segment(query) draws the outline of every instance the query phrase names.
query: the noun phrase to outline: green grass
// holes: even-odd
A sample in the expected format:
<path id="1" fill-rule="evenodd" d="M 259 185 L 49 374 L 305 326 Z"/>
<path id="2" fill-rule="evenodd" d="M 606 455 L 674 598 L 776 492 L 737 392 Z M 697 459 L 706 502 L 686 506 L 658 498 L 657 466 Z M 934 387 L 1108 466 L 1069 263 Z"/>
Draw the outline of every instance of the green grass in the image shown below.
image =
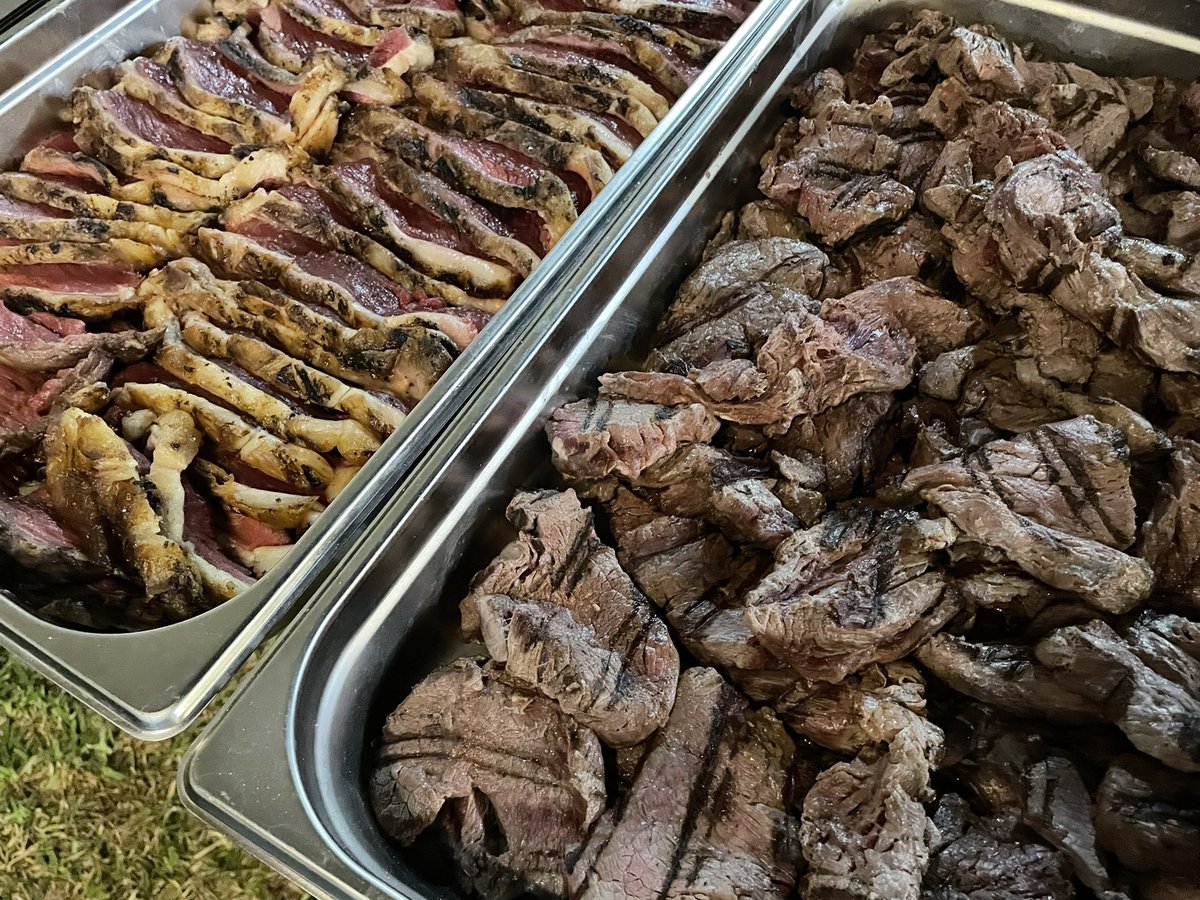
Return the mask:
<path id="1" fill-rule="evenodd" d="M 271 870 L 246 855 L 184 811 L 175 794 L 175 776 L 178 763 L 199 725 L 170 741 L 149 744 L 133 740 L 21 664 L 0 652 L 0 898 L 7 900 L 73 900 L 77 898 L 136 900 L 234 900 L 238 898 L 297 898 L 304 896 Z"/>

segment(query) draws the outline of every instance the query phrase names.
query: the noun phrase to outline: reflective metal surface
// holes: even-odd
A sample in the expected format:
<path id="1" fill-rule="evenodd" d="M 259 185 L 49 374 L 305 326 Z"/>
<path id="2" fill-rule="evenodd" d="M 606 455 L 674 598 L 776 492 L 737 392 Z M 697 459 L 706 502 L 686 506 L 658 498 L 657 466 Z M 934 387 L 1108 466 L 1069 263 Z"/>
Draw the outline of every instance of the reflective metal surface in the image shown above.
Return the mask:
<path id="1" fill-rule="evenodd" d="M 406 496 L 405 477 L 438 433 L 459 418 L 459 411 L 476 394 L 483 379 L 495 371 L 507 347 L 569 282 L 576 280 L 642 189 L 648 173 L 684 135 L 697 110 L 706 107 L 727 73 L 752 42 L 766 14 L 790 0 L 769 0 L 735 37 L 535 271 L 472 344 L 281 563 L 251 589 L 218 608 L 184 622 L 137 634 L 90 634 L 46 623 L 0 591 L 0 643 L 126 731 L 145 739 L 164 739 L 186 728 L 265 637 L 292 613 L 334 561 L 342 557 L 383 503 Z M 71 43 L 0 97 L 0 160 L 15 160 L 50 127 L 73 86 L 86 75 L 179 32 L 182 21 L 199 10 L 194 0 L 149 0 L 128 5 Z M 79 27 L 91 27 L 87 8 L 97 0 L 63 0 L 38 28 Z M 39 61 L 37 28 L 6 44 L 0 61 Z"/>
<path id="2" fill-rule="evenodd" d="M 696 259 L 723 212 L 753 196 L 759 158 L 784 118 L 783 97 L 801 75 L 856 44 L 864 32 L 915 6 L 938 6 L 968 21 L 988 21 L 1060 58 L 1075 60 L 1104 71 L 1200 75 L 1200 20 L 1184 8 L 1166 9 L 1154 24 L 1115 18 L 1108 12 L 1072 4 L 1031 0 L 994 0 L 990 3 L 820 2 L 789 4 L 761 28 L 760 42 L 740 60 L 686 135 L 644 172 L 645 187 L 613 227 L 612 240 L 597 248 L 508 352 L 504 361 L 414 471 L 405 494 L 395 498 L 263 664 L 187 754 L 180 775 L 180 793 L 189 809 L 319 895 L 352 898 L 453 898 L 446 873 L 431 873 L 386 841 L 371 817 L 364 792 L 370 752 L 387 712 L 435 665 L 468 649 L 457 635 L 457 604 L 470 577 L 512 535 L 501 514 L 514 489 L 555 484 L 541 424 L 556 405 L 594 390 L 594 376 L 637 352 L 673 289 Z M 1143 4 L 1107 2 L 1108 10 L 1149 11 Z"/>

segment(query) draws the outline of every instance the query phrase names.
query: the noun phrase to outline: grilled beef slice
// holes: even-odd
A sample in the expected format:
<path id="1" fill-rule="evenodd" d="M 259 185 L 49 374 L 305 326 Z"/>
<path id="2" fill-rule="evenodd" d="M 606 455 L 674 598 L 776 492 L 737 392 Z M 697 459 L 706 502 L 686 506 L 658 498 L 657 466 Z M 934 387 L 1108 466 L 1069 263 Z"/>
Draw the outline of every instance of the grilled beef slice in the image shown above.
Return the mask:
<path id="1" fill-rule="evenodd" d="M 774 568 L 746 595 L 746 622 L 758 640 L 802 677 L 835 682 L 871 663 L 897 660 L 947 622 L 959 608 L 958 594 L 950 580 L 938 567 L 937 554 L 954 542 L 955 530 L 946 519 L 923 520 L 914 511 L 878 510 L 850 506 L 832 512 L 816 526 L 795 533 L 776 548 Z"/>
<path id="2" fill-rule="evenodd" d="M 965 535 L 1004 554 L 1024 570 L 1053 587 L 1076 593 L 1100 610 L 1126 613 L 1147 597 L 1152 586 L 1153 574 L 1146 562 L 1121 552 L 1134 538 L 1133 496 L 1129 484 L 1128 451 L 1117 430 L 1086 417 L 1037 428 L 1011 440 L 994 441 L 963 459 L 910 471 L 903 484 L 943 511 Z"/>
<path id="3" fill-rule="evenodd" d="M 1055 850 L 1017 834 L 1015 816 L 1009 815 L 983 819 L 973 814 L 961 796 L 946 793 L 939 799 L 931 820 L 939 835 L 939 846 L 934 848 L 922 887 L 921 900 L 980 900 L 1003 897 L 1007 900 L 1070 900 L 1076 895 L 1065 860 Z"/>
<path id="4" fill-rule="evenodd" d="M 565 893 L 565 864 L 604 807 L 605 797 L 603 763 L 596 735 L 577 724 L 551 701 L 515 689 L 497 672 L 475 660 L 462 659 L 427 676 L 386 719 L 378 764 L 369 784 L 372 807 L 385 833 L 403 845 L 410 845 L 424 830 L 432 828 L 450 846 L 462 882 L 482 896 L 508 898 L 532 891 L 559 897 Z"/>
<path id="5" fill-rule="evenodd" d="M 801 844 L 808 871 L 802 882 L 801 893 L 812 900 L 884 897 L 917 900 L 929 858 L 928 821 L 922 802 L 928 795 L 930 772 L 941 756 L 942 731 L 917 716 L 911 716 L 902 727 L 881 737 L 887 743 L 865 747 L 851 762 L 839 762 L 820 773 L 803 801 Z"/>
<path id="6" fill-rule="evenodd" d="M 1200 843 L 1200 779 L 1163 768 L 1136 754 L 1127 754 L 1112 761 L 1096 794 L 1095 822 L 1099 842 L 1127 867 L 1136 871 L 1156 870 L 1189 875 Z"/>
<path id="7" fill-rule="evenodd" d="M 674 700 L 680 662 L 665 626 L 619 566 L 615 552 L 601 542 L 594 530 L 592 512 L 581 507 L 574 491 L 518 494 L 509 505 L 508 517 L 522 532 L 473 582 L 471 592 L 461 603 L 464 635 L 482 641 L 510 680 L 557 701 L 566 712 L 593 729 L 605 742 L 618 747 L 641 742 L 665 721 Z"/>
<path id="8" fill-rule="evenodd" d="M 7 559 L 47 580 L 54 581 L 88 581 L 102 576 L 105 568 L 94 563 L 83 553 L 78 537 L 55 518 L 47 493 L 43 489 L 27 495 L 0 499 L 0 547 Z"/>
<path id="9" fill-rule="evenodd" d="M 795 753 L 792 740 L 770 711 L 754 711 L 714 670 L 693 668 L 681 675 L 678 699 L 669 721 L 653 740 L 628 794 L 599 821 L 569 872 L 570 895 L 582 898 L 684 898 L 698 896 L 781 898 L 790 897 L 796 882 L 796 823 L 788 814 L 788 773 Z"/>
<path id="10" fill-rule="evenodd" d="M 202 599 L 202 583 L 184 548 L 163 534 L 162 521 L 151 505 L 139 466 L 125 443 L 99 418 L 74 408 L 65 410 L 46 436 L 47 470 L 47 491 L 57 517 L 76 533 L 87 556 L 107 568 L 120 569 L 142 581 L 149 597 L 158 602 L 170 618 L 184 618 L 197 612 Z"/>
<path id="11" fill-rule="evenodd" d="M 1008 643 L 978 644 L 947 634 L 936 635 L 916 651 L 922 664 L 956 690 L 1014 714 L 1067 722 L 1111 721 L 1121 729 L 1138 749 L 1181 771 L 1200 771 L 1200 743 L 1195 736 L 1200 704 L 1194 684 L 1178 683 L 1179 673 L 1162 674 L 1136 653 L 1131 641 L 1100 620 L 1054 629 L 1031 648 Z"/>
<path id="12" fill-rule="evenodd" d="M 646 468 L 671 456 L 683 444 L 708 442 L 717 431 L 718 422 L 698 404 L 674 407 L 603 399 L 572 402 L 555 411 L 546 426 L 554 464 L 564 476 L 574 479 L 601 479 L 615 473 L 635 478 Z"/>
<path id="13" fill-rule="evenodd" d="M 1195 576 L 1200 557 L 1197 528 L 1200 518 L 1200 509 L 1195 495 L 1200 477 L 1200 445 L 1191 440 L 1176 438 L 1170 460 L 1168 480 L 1161 485 L 1158 499 L 1143 527 L 1140 553 L 1153 569 L 1156 576 L 1156 593 L 1195 610 L 1200 603 L 1200 589 Z"/>
<path id="14" fill-rule="evenodd" d="M 824 253 L 812 245 L 800 240 L 771 237 L 760 240 L 735 241 L 725 245 L 698 266 L 684 282 L 658 326 L 658 337 L 661 342 L 672 342 L 694 329 L 728 314 L 731 309 L 747 301 L 746 291 L 757 285 L 782 285 L 810 298 L 820 297 L 828 259 Z"/>

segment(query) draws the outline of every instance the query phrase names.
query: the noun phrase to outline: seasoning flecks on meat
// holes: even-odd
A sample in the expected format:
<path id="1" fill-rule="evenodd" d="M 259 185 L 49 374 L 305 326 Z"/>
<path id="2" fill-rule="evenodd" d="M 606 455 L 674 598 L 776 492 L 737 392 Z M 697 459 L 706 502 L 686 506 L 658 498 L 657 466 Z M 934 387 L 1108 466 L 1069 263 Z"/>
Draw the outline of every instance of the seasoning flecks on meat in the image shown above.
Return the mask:
<path id="1" fill-rule="evenodd" d="M 693 668 L 681 675 L 677 702 L 669 721 L 653 742 L 625 799 L 600 819 L 570 872 L 571 894 L 581 898 L 683 898 L 699 896 L 790 897 L 796 882 L 796 824 L 787 811 L 788 772 L 795 752 L 792 740 L 770 711 L 754 711 L 714 670 Z"/>
<path id="2" fill-rule="evenodd" d="M 482 640 L 507 677 L 558 702 L 563 709 L 612 745 L 639 743 L 665 721 L 674 699 L 680 660 L 666 628 L 617 562 L 616 555 L 595 533 L 591 511 L 580 506 L 574 491 L 516 495 L 507 514 L 522 533 L 477 577 L 461 605 L 464 634 Z"/>
<path id="3" fill-rule="evenodd" d="M 390 714 L 385 725 L 378 763 L 370 782 L 371 804 L 385 832 L 404 845 L 410 844 L 423 832 L 431 828 L 448 843 L 466 885 L 488 897 L 516 897 L 528 890 L 563 896 L 566 860 L 578 847 L 606 802 L 600 745 L 593 733 L 576 723 L 552 702 L 512 687 L 497 671 L 466 658 L 432 673 Z"/>

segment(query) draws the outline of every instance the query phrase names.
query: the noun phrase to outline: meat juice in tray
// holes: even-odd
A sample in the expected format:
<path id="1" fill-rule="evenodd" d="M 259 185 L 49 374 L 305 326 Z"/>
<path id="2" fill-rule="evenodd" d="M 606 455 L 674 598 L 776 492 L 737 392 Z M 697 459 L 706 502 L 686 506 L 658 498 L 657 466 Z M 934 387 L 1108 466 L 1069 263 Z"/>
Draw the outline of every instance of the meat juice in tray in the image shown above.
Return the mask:
<path id="1" fill-rule="evenodd" d="M 864 39 L 847 66 L 813 73 L 789 97 L 794 111 L 761 161 L 760 198 L 730 213 L 668 308 L 643 367 L 600 376 L 599 396 L 562 405 L 545 425 L 552 460 L 567 488 L 520 491 L 506 509 L 516 535 L 458 596 L 461 632 L 480 652 L 436 669 L 401 699 L 368 752 L 368 791 L 379 826 L 397 843 L 439 856 L 464 890 L 483 896 L 660 897 L 1157 897 L 1189 895 L 1200 845 L 1200 630 L 1197 378 L 1200 373 L 1200 82 L 1100 75 L 1017 46 L 996 30 L 925 11 Z"/>

